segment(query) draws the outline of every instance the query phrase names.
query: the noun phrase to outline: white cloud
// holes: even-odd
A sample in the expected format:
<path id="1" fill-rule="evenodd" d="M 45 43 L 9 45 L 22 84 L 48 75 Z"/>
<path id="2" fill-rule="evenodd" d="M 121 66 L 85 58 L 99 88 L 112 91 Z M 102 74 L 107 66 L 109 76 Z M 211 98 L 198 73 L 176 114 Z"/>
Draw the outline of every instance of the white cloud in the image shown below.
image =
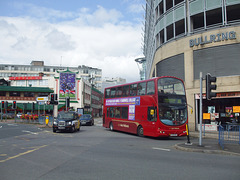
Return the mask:
<path id="1" fill-rule="evenodd" d="M 28 17 L 21 18 L 21 17 L 10 18 L 4 17 L 0 17 L 0 52 L 4 52 L 0 54 L 0 60 L 2 63 L 15 64 L 28 64 L 33 60 L 44 60 L 46 65 L 59 65 L 60 63 L 64 66 L 72 66 L 85 65 L 102 69 L 103 71 L 103 77 L 119 77 L 126 78 L 128 82 L 135 81 L 139 79 L 138 67 L 134 59 L 141 56 L 141 24 L 133 24 L 129 22 L 120 22 L 122 15 L 120 12 L 113 9 L 111 10 L 107 10 L 100 6 L 98 8 L 94 13 L 89 13 L 89 10 L 85 8 L 81 9 L 77 18 L 62 22 L 56 23 L 52 23 L 34 18 Z"/>

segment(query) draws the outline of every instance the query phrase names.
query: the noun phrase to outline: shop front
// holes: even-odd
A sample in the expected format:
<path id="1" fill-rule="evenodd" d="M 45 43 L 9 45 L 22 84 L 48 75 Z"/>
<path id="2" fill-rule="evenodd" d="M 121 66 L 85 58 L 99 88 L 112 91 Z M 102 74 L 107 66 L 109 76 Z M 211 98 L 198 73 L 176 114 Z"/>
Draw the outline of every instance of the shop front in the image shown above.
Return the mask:
<path id="1" fill-rule="evenodd" d="M 217 131 L 218 129 L 218 125 L 223 125 L 221 126 L 226 127 L 228 125 L 240 125 L 240 92 L 227 92 L 223 93 L 217 93 L 217 96 L 211 100 L 207 100 L 206 98 L 206 94 L 203 94 L 203 103 L 202 107 L 203 115 L 203 127 L 205 131 Z M 200 121 L 199 123 L 200 117 L 200 106 L 199 108 L 200 102 L 200 96 L 199 94 L 195 94 L 196 119 L 196 130 L 199 130 L 200 126 L 199 127 Z"/>

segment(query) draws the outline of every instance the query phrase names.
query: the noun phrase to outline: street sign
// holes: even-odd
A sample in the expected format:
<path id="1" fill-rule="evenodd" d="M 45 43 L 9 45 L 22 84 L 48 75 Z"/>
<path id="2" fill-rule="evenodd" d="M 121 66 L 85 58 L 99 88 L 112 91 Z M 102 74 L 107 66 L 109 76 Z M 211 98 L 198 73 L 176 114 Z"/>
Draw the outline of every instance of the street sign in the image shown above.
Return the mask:
<path id="1" fill-rule="evenodd" d="M 46 103 L 43 101 L 38 101 L 39 106 L 40 105 L 44 105 Z"/>
<path id="2" fill-rule="evenodd" d="M 41 101 L 45 102 L 48 101 L 48 97 L 38 97 L 37 96 L 36 101 L 40 102 Z"/>

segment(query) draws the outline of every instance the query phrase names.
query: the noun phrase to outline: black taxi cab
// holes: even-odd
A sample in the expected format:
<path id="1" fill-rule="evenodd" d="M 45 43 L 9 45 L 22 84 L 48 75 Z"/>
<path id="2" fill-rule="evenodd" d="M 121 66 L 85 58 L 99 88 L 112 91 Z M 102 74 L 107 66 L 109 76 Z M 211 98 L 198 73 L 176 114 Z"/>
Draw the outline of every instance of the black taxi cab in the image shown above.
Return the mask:
<path id="1" fill-rule="evenodd" d="M 76 112 L 66 111 L 60 111 L 58 115 L 56 120 L 54 120 L 53 125 L 53 132 L 62 131 L 68 131 L 72 132 L 79 131 L 80 129 L 80 121 Z"/>

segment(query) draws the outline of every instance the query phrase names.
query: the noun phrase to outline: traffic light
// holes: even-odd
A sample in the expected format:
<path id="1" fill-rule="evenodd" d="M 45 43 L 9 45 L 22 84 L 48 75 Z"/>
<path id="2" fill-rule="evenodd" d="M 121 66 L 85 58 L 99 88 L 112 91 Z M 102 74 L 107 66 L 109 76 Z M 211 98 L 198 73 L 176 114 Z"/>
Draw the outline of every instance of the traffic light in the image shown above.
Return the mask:
<path id="1" fill-rule="evenodd" d="M 16 109 L 17 105 L 16 107 L 16 101 L 13 101 L 13 102 L 12 108 L 15 109 Z"/>
<path id="2" fill-rule="evenodd" d="M 209 100 L 211 100 L 212 97 L 216 97 L 216 93 L 214 92 L 212 92 L 212 90 L 216 90 L 217 86 L 216 84 L 211 84 L 216 82 L 216 77 L 212 77 L 209 72 L 206 76 L 206 98 Z"/>
<path id="3" fill-rule="evenodd" d="M 2 101 L 1 104 L 1 108 L 4 109 L 5 108 L 4 105 L 4 101 Z"/>
<path id="4" fill-rule="evenodd" d="M 54 100 L 54 94 L 50 94 L 50 101 L 51 103 L 49 104 L 53 104 Z"/>
<path id="5" fill-rule="evenodd" d="M 51 95 L 50 93 L 50 104 L 54 104 L 57 105 L 58 103 L 57 94 L 52 93 Z"/>

